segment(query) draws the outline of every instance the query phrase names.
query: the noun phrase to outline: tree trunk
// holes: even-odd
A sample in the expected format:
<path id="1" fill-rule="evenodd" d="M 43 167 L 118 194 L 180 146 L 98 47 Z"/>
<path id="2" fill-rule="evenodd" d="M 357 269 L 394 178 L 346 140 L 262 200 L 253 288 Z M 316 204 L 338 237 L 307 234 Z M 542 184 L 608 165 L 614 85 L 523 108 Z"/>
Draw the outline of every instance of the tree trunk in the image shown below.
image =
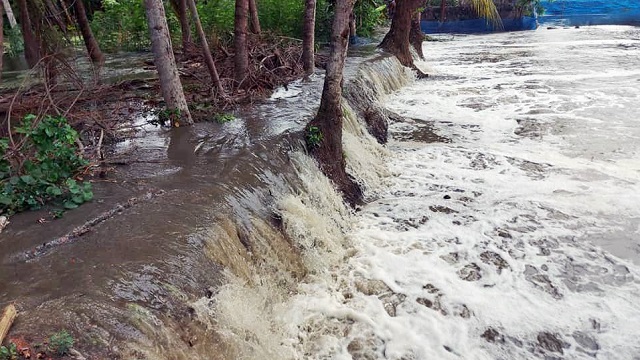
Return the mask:
<path id="1" fill-rule="evenodd" d="M 362 193 L 359 187 L 346 173 L 342 147 L 342 128 L 343 116 L 341 104 L 342 95 L 343 70 L 348 46 L 349 28 L 349 16 L 353 8 L 354 0 L 337 0 L 332 28 L 331 45 L 319 110 L 316 116 L 310 123 L 307 129 L 308 135 L 318 131 L 322 138 L 319 143 L 309 144 L 311 148 L 311 153 L 318 162 L 323 173 L 332 180 L 350 204 L 354 205 L 361 199 Z"/>
<path id="2" fill-rule="evenodd" d="M 201 45 L 204 59 L 214 86 L 219 94 L 223 95 L 224 93 L 214 61 L 204 32 L 201 23 L 198 12 L 196 7 L 195 0 L 187 0 L 193 21 L 194 21 Z"/>
<path id="3" fill-rule="evenodd" d="M 440 22 L 444 22 L 446 17 L 446 0 L 441 0 L 441 7 Z"/>
<path id="4" fill-rule="evenodd" d="M 302 59 L 304 72 L 308 76 L 314 73 L 315 65 L 314 56 L 315 34 L 316 2 L 316 0 L 305 0 L 305 8 L 303 24 L 303 48 Z"/>
<path id="5" fill-rule="evenodd" d="M 177 10 L 181 27 L 182 47 L 184 53 L 186 53 L 192 42 L 191 30 L 188 17 L 188 9 L 187 0 L 177 0 Z"/>
<path id="6" fill-rule="evenodd" d="M 166 110 L 169 111 L 173 126 L 181 126 L 193 124 L 180 80 L 176 64 L 162 0 L 145 0 L 146 13 L 154 57 L 154 62 L 158 72 L 161 90 L 165 103 Z"/>
<path id="7" fill-rule="evenodd" d="M 93 63 L 103 64 L 105 58 L 103 54 L 100 49 L 99 45 L 94 36 L 92 31 L 87 17 L 85 8 L 82 0 L 74 0 L 74 8 L 76 16 L 77 21 L 88 53 Z"/>
<path id="8" fill-rule="evenodd" d="M 256 0 L 249 0 L 250 25 L 250 29 L 252 33 L 256 34 L 260 34 L 261 32 L 261 28 L 259 19 L 258 14 L 258 10 Z"/>
<path id="9" fill-rule="evenodd" d="M 26 60 L 29 67 L 32 68 L 39 62 L 40 58 L 39 47 L 38 40 L 33 30 L 28 9 L 26 0 L 18 0 L 20 24 L 24 42 L 24 51 Z"/>
<path id="10" fill-rule="evenodd" d="M 2 2 L 0 2 L 0 86 L 2 83 L 2 79 L 3 59 L 4 49 L 3 42 L 4 40 L 3 35 L 3 20 L 4 16 L 3 15 L 4 11 L 4 7 Z"/>
<path id="11" fill-rule="evenodd" d="M 57 4 L 55 4 L 50 0 L 44 0 L 45 7 L 48 12 L 46 15 L 47 19 L 52 19 L 65 36 L 67 33 L 67 24 L 61 16 L 62 11 L 58 8 Z"/>
<path id="12" fill-rule="evenodd" d="M 410 32 L 412 20 L 412 16 L 422 2 L 421 0 L 397 0 L 396 9 L 389 32 L 385 36 L 379 47 L 395 55 L 404 66 L 410 67 L 416 69 L 413 62 L 409 47 L 410 43 Z"/>
<path id="13" fill-rule="evenodd" d="M 421 19 L 421 13 L 416 13 L 418 14 L 414 15 L 411 21 L 410 38 L 410 42 L 413 47 L 416 51 L 419 57 L 424 61 L 424 55 L 422 45 L 424 41 L 425 36 L 421 29 L 420 23 Z"/>
<path id="14" fill-rule="evenodd" d="M 248 0 L 236 0 L 235 5 L 234 39 L 235 57 L 234 55 L 235 79 L 238 87 L 240 87 L 248 74 L 248 57 L 247 40 L 248 18 Z"/>
<path id="15" fill-rule="evenodd" d="M 17 24 L 16 20 L 11 7 L 10 2 L 9 0 L 2 0 L 4 9 L 5 12 L 9 21 L 9 24 L 11 28 L 15 28 Z"/>

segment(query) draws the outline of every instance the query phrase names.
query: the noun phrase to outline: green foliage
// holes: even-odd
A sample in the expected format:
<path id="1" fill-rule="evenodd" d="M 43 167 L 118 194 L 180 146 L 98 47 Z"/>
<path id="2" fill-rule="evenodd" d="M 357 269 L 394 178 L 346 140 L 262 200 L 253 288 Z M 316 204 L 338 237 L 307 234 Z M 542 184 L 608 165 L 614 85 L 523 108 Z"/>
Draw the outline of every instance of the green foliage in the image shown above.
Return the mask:
<path id="1" fill-rule="evenodd" d="M 69 334 L 65 329 L 61 331 L 53 334 L 49 338 L 49 349 L 56 354 L 61 356 L 67 354 L 73 345 L 74 344 L 74 340 L 73 336 Z"/>
<path id="2" fill-rule="evenodd" d="M 323 135 L 320 129 L 316 126 L 310 126 L 307 128 L 306 135 L 306 139 L 307 147 L 311 149 L 319 146 L 323 139 Z"/>
<path id="3" fill-rule="evenodd" d="M 149 31 L 147 24 L 144 2 L 139 0 L 105 0 L 102 4 L 102 10 L 94 13 L 91 25 L 94 34 L 102 50 L 111 52 L 124 51 L 134 51 L 149 50 L 151 45 Z M 172 29 L 179 29 L 179 22 L 167 3 L 165 6 L 169 28 Z"/>
<path id="4" fill-rule="evenodd" d="M 22 34 L 20 28 L 17 26 L 13 28 L 9 28 L 5 29 L 5 34 L 6 36 L 4 46 L 5 51 L 7 57 L 15 57 L 19 55 L 24 49 L 24 42 Z"/>
<path id="5" fill-rule="evenodd" d="M 11 360 L 18 359 L 17 347 L 14 343 L 10 343 L 8 347 L 2 346 L 0 346 L 0 360 Z"/>
<path id="6" fill-rule="evenodd" d="M 236 119 L 234 115 L 233 114 L 223 113 L 218 113 L 214 115 L 214 120 L 220 124 L 232 121 Z"/>
<path id="7" fill-rule="evenodd" d="M 94 13 L 91 26 L 103 51 L 131 51 L 148 50 L 150 46 L 149 34 L 143 2 L 139 0 L 103 0 L 102 9 Z M 304 1 L 296 0 L 259 0 L 257 5 L 262 30 L 276 34 L 301 39 L 303 25 Z M 196 2 L 202 24 L 211 46 L 215 48 L 219 43 L 227 43 L 232 39 L 234 24 L 235 0 L 208 0 Z M 358 35 L 363 36 L 370 36 L 383 17 L 376 8 L 383 4 L 383 0 L 358 0 L 354 8 Z M 330 36 L 333 14 L 334 0 L 318 0 L 316 15 L 316 42 L 327 42 Z M 174 47 L 181 42 L 180 26 L 176 13 L 169 2 L 165 0 L 165 9 Z M 197 36 L 192 24 L 192 36 Z"/>
<path id="8" fill-rule="evenodd" d="M 47 116 L 39 121 L 34 115 L 27 115 L 19 125 L 15 127 L 17 149 L 10 148 L 9 138 L 0 138 L 0 213 L 11 214 L 29 209 L 38 209 L 50 200 L 59 199 L 65 208 L 71 209 L 93 198 L 90 182 L 79 183 L 72 178 L 79 171 L 89 165 L 88 161 L 78 154 L 76 144 L 79 135 L 67 122 L 65 118 Z"/>
<path id="9" fill-rule="evenodd" d="M 304 1 L 296 0 L 259 0 L 258 5 L 259 19 L 263 28 L 268 30 L 277 34 L 289 36 L 297 38 L 301 38 L 303 25 Z"/>
<path id="10" fill-rule="evenodd" d="M 373 33 L 377 26 L 381 25 L 385 21 L 384 11 L 382 11 L 378 8 L 385 2 L 374 0 L 358 0 L 354 7 L 354 12 L 356 23 L 358 36 L 369 37 L 373 35 Z"/>
<path id="11" fill-rule="evenodd" d="M 179 123 L 181 114 L 181 110 L 177 108 L 171 108 L 173 109 L 166 108 L 158 109 L 154 111 L 157 117 L 151 119 L 147 121 L 150 124 L 158 126 L 171 126 L 175 123 Z"/>

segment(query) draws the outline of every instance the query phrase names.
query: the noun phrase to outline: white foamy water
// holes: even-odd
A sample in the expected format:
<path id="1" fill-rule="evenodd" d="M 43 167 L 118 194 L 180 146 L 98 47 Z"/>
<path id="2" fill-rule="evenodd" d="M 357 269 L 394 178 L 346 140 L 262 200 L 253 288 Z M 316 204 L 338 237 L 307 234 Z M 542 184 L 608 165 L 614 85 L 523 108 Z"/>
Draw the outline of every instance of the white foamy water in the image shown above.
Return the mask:
<path id="1" fill-rule="evenodd" d="M 437 73 L 426 81 L 418 81 L 387 99 L 386 106 L 412 120 L 390 127 L 399 138 L 389 144 L 390 186 L 360 211 L 349 241 L 355 253 L 320 281 L 300 285 L 300 293 L 291 301 L 283 319 L 297 358 L 334 359 L 640 359 L 640 128 L 640 29 L 629 27 L 595 27 L 477 36 L 456 37 L 453 41 L 424 44 L 428 63 Z M 451 142 L 426 143 L 399 139 L 413 133 L 422 138 L 430 129 Z"/>

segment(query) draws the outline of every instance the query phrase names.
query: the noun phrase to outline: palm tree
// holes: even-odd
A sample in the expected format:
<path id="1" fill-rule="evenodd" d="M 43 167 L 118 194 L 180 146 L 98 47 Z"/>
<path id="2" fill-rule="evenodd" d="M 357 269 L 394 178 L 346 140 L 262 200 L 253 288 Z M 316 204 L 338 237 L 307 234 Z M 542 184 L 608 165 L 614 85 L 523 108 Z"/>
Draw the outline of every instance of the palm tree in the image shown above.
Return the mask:
<path id="1" fill-rule="evenodd" d="M 379 46 L 381 48 L 395 55 L 404 66 L 410 67 L 416 70 L 423 75 L 415 66 L 409 49 L 410 43 L 413 16 L 416 12 L 419 6 L 423 4 L 423 0 L 396 0 L 396 6 L 390 29 Z M 470 0 L 472 6 L 479 17 L 485 18 L 489 21 L 493 22 L 494 26 L 501 27 L 502 23 L 500 16 L 493 0 Z M 419 27 L 414 27 L 414 31 L 420 31 Z"/>

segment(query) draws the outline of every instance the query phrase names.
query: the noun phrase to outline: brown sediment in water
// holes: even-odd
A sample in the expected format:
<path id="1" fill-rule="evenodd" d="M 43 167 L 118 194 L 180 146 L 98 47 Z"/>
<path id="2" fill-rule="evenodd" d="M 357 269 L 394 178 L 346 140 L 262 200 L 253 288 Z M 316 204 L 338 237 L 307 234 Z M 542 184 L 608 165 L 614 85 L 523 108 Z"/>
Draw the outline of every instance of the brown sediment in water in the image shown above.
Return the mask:
<path id="1" fill-rule="evenodd" d="M 257 279 L 266 279 L 278 274 L 280 280 L 292 286 L 305 278 L 309 268 L 304 259 L 303 247 L 283 231 L 276 204 L 282 197 L 302 191 L 299 172 L 291 162 L 288 154 L 303 147 L 302 129 L 314 112 L 321 89 L 321 78 L 299 86 L 302 94 L 293 101 L 283 99 L 238 108 L 235 120 L 225 124 L 201 123 L 190 128 L 168 129 L 140 126 L 145 135 L 114 147 L 111 159 L 118 158 L 125 165 L 115 166 L 105 179 L 94 181 L 95 200 L 65 214 L 62 219 L 51 221 L 45 210 L 16 215 L 0 237 L 0 305 L 15 301 L 21 315 L 11 334 L 37 339 L 64 328 L 74 335 L 81 354 L 101 358 L 195 358 L 230 359 L 237 357 L 239 351 L 220 336 L 213 311 L 218 289 L 227 280 L 226 273 L 246 280 L 249 287 Z M 125 203 L 130 204 L 70 242 L 54 242 L 79 226 Z M 378 96 L 389 90 L 380 86 Z M 162 194 L 146 198 L 147 193 Z M 133 198 L 146 200 L 131 203 Z"/>

